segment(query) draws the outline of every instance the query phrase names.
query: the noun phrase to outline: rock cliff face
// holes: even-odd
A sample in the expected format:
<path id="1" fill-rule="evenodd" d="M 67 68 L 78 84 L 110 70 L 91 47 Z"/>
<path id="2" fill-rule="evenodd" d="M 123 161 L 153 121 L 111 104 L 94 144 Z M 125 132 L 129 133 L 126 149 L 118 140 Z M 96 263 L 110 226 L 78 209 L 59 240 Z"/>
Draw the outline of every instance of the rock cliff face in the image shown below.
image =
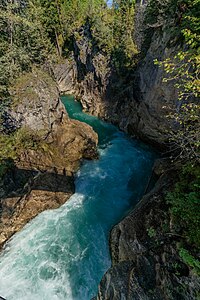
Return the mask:
<path id="1" fill-rule="evenodd" d="M 62 92 L 76 95 L 81 102 L 84 109 L 90 113 L 101 117 L 116 124 L 122 129 L 132 135 L 137 135 L 142 139 L 158 146 L 163 146 L 168 138 L 166 132 L 172 125 L 167 117 L 170 111 L 176 109 L 177 93 L 172 83 L 163 83 L 163 79 L 166 75 L 163 70 L 153 63 L 155 59 L 163 60 L 168 57 L 173 57 L 177 49 L 176 43 L 172 41 L 170 33 L 166 33 L 165 25 L 155 29 L 144 57 L 140 62 L 135 70 L 128 70 L 120 77 L 113 66 L 111 60 L 93 44 L 93 39 L 89 26 L 80 30 L 78 39 L 74 38 L 73 43 L 73 55 L 70 60 L 66 60 L 55 67 L 55 75 L 60 91 Z M 144 19 L 141 14 L 144 14 L 145 9 L 139 10 L 140 12 L 140 19 Z M 141 47 L 142 40 L 137 36 L 138 43 L 138 47 Z"/>
<path id="2" fill-rule="evenodd" d="M 27 222 L 43 210 L 58 207 L 66 201 L 74 192 L 74 185 L 73 174 L 77 169 L 82 158 L 92 159 L 97 157 L 96 147 L 98 139 L 96 134 L 89 125 L 74 120 L 70 120 L 60 99 L 56 84 L 45 72 L 37 71 L 21 77 L 13 89 L 13 93 L 17 104 L 9 114 L 12 119 L 17 126 L 23 127 L 36 133 L 39 139 L 39 146 L 25 149 L 21 152 L 19 160 L 15 162 L 15 166 L 8 171 L 4 177 L 0 187 L 0 203 L 1 207 L 0 214 L 0 227 L 1 231 L 0 238 L 0 246 L 16 232 L 22 228 Z"/>
<path id="3" fill-rule="evenodd" d="M 105 112 L 104 108 L 105 104 L 104 101 L 106 99 L 107 89 L 109 82 L 109 75 L 111 71 L 109 64 L 109 58 L 101 52 L 101 50 L 95 45 L 89 24 L 86 25 L 77 31 L 72 41 L 73 47 L 72 55 L 70 59 L 67 59 L 54 67 L 54 73 L 59 89 L 61 93 L 72 94 L 76 96 L 81 102 L 84 109 L 94 115 L 100 116 L 104 116 Z"/>
<path id="4" fill-rule="evenodd" d="M 134 132 L 143 139 L 154 143 L 157 145 L 165 143 L 168 137 L 166 131 L 171 128 L 172 125 L 167 117 L 171 111 L 175 110 L 177 106 L 177 97 L 178 99 L 177 91 L 174 86 L 174 83 L 170 82 L 164 83 L 163 78 L 167 76 L 163 69 L 154 64 L 154 60 L 157 59 L 162 61 L 169 57 L 173 57 L 177 51 L 177 47 L 176 43 L 173 43 L 170 33 L 166 33 L 166 29 L 163 24 L 163 27 L 155 29 L 151 39 L 150 45 L 144 57 L 139 63 L 135 73 L 135 78 L 133 83 L 131 92 L 133 96 L 130 98 L 129 102 L 132 107 L 131 113 L 128 109 L 127 103 L 122 103 L 120 115 L 122 115 L 124 111 L 126 115 L 120 123 L 121 127 L 126 129 L 130 133 Z"/>

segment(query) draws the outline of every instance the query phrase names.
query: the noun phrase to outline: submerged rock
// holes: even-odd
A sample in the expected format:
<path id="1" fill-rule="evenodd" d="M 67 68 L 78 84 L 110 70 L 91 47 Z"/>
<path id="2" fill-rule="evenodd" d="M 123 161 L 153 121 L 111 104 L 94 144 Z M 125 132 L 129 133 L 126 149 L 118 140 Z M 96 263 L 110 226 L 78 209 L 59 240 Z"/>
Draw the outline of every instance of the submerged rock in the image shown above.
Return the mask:
<path id="1" fill-rule="evenodd" d="M 77 169 L 82 158 L 93 159 L 98 157 L 96 147 L 98 140 L 97 135 L 89 125 L 74 120 L 70 120 L 62 103 L 59 97 L 59 93 L 55 82 L 45 73 L 38 70 L 30 74 L 24 76 L 18 80 L 12 92 L 16 100 L 16 104 L 13 110 L 9 112 L 21 128 L 26 128 L 26 131 L 30 130 L 38 136 L 39 142 L 37 147 L 27 148 L 22 151 L 19 158 L 15 163 L 15 166 L 8 170 L 0 184 L 0 203 L 1 207 L 0 216 L 0 245 L 2 246 L 13 234 L 21 229 L 24 225 L 38 214 L 44 210 L 58 207 L 64 203 L 74 192 L 74 181 L 73 174 Z"/>

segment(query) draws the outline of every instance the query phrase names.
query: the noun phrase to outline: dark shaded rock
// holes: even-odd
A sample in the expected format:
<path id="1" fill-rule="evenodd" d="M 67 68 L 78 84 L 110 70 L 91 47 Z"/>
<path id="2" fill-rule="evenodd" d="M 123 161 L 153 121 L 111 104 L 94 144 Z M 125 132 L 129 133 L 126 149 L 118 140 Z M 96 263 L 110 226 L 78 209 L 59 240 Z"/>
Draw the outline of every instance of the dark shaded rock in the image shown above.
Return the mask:
<path id="1" fill-rule="evenodd" d="M 2 131 L 7 134 L 13 133 L 16 129 L 20 128 L 21 124 L 19 122 L 18 123 L 14 117 L 13 119 L 12 113 L 11 115 L 8 111 L 4 111 L 1 117 L 2 121 Z"/>

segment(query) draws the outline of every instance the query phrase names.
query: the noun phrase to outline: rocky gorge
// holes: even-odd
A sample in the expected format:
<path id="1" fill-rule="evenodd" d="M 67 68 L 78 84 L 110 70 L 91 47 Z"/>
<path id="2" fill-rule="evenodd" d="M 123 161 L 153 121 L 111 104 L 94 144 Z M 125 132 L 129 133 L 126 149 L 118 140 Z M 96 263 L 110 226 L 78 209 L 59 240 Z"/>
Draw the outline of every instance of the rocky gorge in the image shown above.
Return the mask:
<path id="1" fill-rule="evenodd" d="M 29 147 L 21 152 L 19 157 L 14 166 L 10 168 L 5 175 L 1 184 L 0 190 L 1 206 L 1 228 L 0 243 L 1 247 L 12 235 L 21 229 L 24 225 L 38 214 L 44 210 L 58 207 L 64 203 L 74 192 L 74 182 L 73 175 L 77 170 L 82 158 L 92 159 L 97 158 L 96 146 L 98 139 L 97 134 L 86 124 L 74 120 L 70 120 L 62 103 L 59 97 L 59 93 L 56 84 L 48 74 L 40 70 L 35 70 L 35 72 L 26 75 L 20 79 L 12 91 L 18 104 L 8 114 L 5 122 L 14 124 L 19 127 L 29 130 L 37 136 L 37 141 L 41 146 Z"/>
<path id="2" fill-rule="evenodd" d="M 145 47 L 142 58 L 133 72 L 127 71 L 126 76 L 121 77 L 113 70 L 111 62 L 96 47 L 91 45 L 92 34 L 88 25 L 79 31 L 79 40 L 73 39 L 73 56 L 70 61 L 66 60 L 60 65 L 55 66 L 54 73 L 61 93 L 72 93 L 80 100 L 85 111 L 102 118 L 117 125 L 122 130 L 151 144 L 161 151 L 166 151 L 170 130 L 175 126 L 167 116 L 173 111 L 177 110 L 179 106 L 177 90 L 173 81 L 164 82 L 163 79 L 166 75 L 163 69 L 154 63 L 155 59 L 164 60 L 168 57 L 173 57 L 180 47 L 177 38 L 171 31 L 166 29 L 170 26 L 175 26 L 175 19 L 166 20 L 162 19 L 151 27 L 148 39 L 143 36 L 138 40 L 138 47 Z M 110 239 L 110 249 L 112 260 L 112 266 L 105 275 L 100 283 L 98 295 L 95 299 L 99 300 L 108 299 L 154 299 L 158 300 L 165 299 L 198 299 L 200 288 L 199 276 L 181 259 L 177 249 L 182 239 L 177 233 L 172 217 L 165 199 L 167 191 L 171 190 L 178 170 L 172 168 L 170 162 L 164 160 L 156 163 L 154 171 L 158 180 L 155 186 L 140 202 L 128 216 L 112 229 Z M 145 13 L 146 1 L 138 1 L 136 17 L 143 19 L 141 15 Z M 141 46 L 141 38 L 143 42 Z"/>
<path id="3" fill-rule="evenodd" d="M 87 125 L 78 121 L 70 120 L 59 98 L 59 94 L 73 94 L 81 103 L 85 111 L 114 124 L 130 135 L 149 143 L 163 153 L 167 148 L 169 130 L 175 125 L 167 117 L 170 112 L 178 109 L 177 92 L 173 82 L 163 83 L 164 70 L 154 63 L 155 59 L 163 60 L 168 57 L 173 57 L 179 48 L 179 44 L 176 39 L 167 28 L 166 20 L 161 19 L 153 27 L 149 26 L 151 32 L 147 39 L 143 36 L 138 38 L 138 46 L 143 53 L 133 70 L 126 69 L 123 75 L 118 73 L 113 66 L 110 58 L 93 43 L 93 36 L 89 23 L 79 29 L 73 37 L 73 49 L 70 58 L 62 58 L 59 63 L 54 64 L 51 76 L 43 71 L 38 70 L 21 78 L 12 92 L 18 104 L 8 115 L 6 121 L 14 123 L 16 127 L 28 128 L 37 134 L 37 138 L 40 142 L 37 150 L 33 147 L 22 152 L 14 168 L 9 169 L 0 187 L 1 207 L 1 230 L 0 243 L 1 247 L 15 232 L 20 230 L 25 224 L 43 210 L 58 207 L 66 201 L 74 192 L 74 184 L 73 173 L 77 170 L 82 158 L 91 159 L 97 158 L 96 146 L 98 138 L 95 132 Z M 166 192 L 172 189 L 174 179 L 178 171 L 173 168 L 167 158 L 156 162 L 153 173 L 157 181 L 153 189 L 145 195 L 133 211 L 112 229 L 110 237 L 110 249 L 112 260 L 112 266 L 103 277 L 99 286 L 98 294 L 95 299 L 99 300 L 108 299 L 137 299 L 146 300 L 178 299 L 182 300 L 198 299 L 200 291 L 200 283 L 199 278 L 191 266 L 187 265 L 181 258 L 177 249 L 183 238 L 178 234 L 165 199 Z M 141 18 L 146 6 L 146 1 L 138 1 L 136 17 Z M 170 20 L 172 27 L 176 25 L 174 20 Z"/>
<path id="4" fill-rule="evenodd" d="M 165 74 L 164 70 L 154 63 L 155 59 L 163 60 L 170 56 L 172 57 L 176 53 L 178 46 L 174 37 L 173 41 L 170 33 L 166 33 L 165 22 L 161 27 L 155 28 L 149 35 L 152 42 L 144 41 L 143 47 L 146 48 L 142 57 L 134 70 L 125 69 L 125 75 L 120 75 L 114 68 L 110 59 L 92 42 L 93 38 L 89 24 L 82 28 L 77 33 L 79 38 L 73 40 L 73 53 L 71 58 L 63 61 L 55 66 L 54 73 L 60 92 L 68 94 L 74 94 L 80 101 L 85 111 L 102 118 L 117 125 L 121 129 L 132 135 L 136 136 L 160 148 L 164 148 L 168 138 L 166 133 L 172 125 L 167 117 L 171 111 L 175 110 L 177 106 L 177 91 L 174 86 L 173 82 L 164 83 L 163 80 Z M 144 2 L 141 7 L 138 3 L 138 15 L 142 8 L 144 13 L 146 4 Z M 141 41 L 138 41 L 138 47 L 141 47 Z M 140 30 L 145 25 L 140 24 Z M 143 35 L 140 39 L 144 39 Z"/>

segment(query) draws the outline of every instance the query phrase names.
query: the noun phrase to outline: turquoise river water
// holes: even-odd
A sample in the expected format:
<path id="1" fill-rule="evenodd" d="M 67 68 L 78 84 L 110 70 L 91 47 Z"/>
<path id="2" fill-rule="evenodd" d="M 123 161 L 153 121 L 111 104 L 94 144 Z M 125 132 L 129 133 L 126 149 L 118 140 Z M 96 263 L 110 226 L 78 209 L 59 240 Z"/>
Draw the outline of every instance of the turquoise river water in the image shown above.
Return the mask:
<path id="1" fill-rule="evenodd" d="M 90 124 L 99 135 L 98 151 L 100 156 L 99 160 L 91 161 L 85 161 L 76 175 L 76 192 L 64 205 L 55 210 L 49 210 L 42 213 L 35 218 L 10 240 L 0 257 L 0 295 L 8 300 L 90 300 L 97 292 L 98 284 L 106 270 L 110 267 L 111 263 L 109 253 L 109 233 L 114 224 L 120 221 L 137 202 L 144 192 L 151 173 L 153 163 L 156 155 L 148 146 L 138 141 L 131 139 L 115 127 L 102 121 L 95 117 L 86 114 L 82 112 L 80 104 L 74 100 L 72 96 L 66 96 L 61 98 L 71 118 L 77 119 Z"/>

